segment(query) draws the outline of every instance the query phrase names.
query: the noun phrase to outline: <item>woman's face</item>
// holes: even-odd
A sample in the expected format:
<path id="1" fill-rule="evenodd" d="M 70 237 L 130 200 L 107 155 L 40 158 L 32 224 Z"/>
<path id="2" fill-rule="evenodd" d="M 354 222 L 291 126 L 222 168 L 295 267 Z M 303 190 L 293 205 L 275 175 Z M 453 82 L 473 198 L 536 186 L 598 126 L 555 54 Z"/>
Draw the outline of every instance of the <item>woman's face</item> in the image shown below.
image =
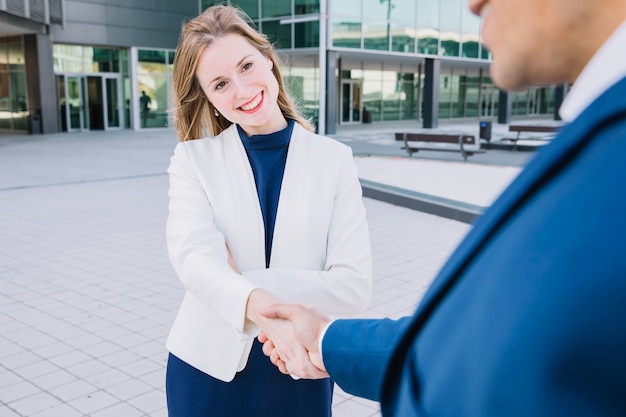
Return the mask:
<path id="1" fill-rule="evenodd" d="M 264 56 L 242 36 L 235 34 L 230 34 L 218 39 L 202 51 L 195 74 L 201 87 L 208 99 L 213 105 L 227 120 L 240 126 L 248 135 L 272 133 L 286 127 L 287 123 L 277 103 L 279 90 L 278 83 L 272 72 L 273 63 L 270 59 Z"/>

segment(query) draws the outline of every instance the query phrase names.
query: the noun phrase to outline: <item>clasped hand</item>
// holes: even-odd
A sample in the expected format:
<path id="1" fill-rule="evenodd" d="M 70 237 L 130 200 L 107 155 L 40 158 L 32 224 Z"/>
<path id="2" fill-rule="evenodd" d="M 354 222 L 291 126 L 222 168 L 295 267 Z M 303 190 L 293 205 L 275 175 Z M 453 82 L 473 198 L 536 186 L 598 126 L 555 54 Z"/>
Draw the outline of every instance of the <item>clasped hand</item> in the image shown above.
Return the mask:
<path id="1" fill-rule="evenodd" d="M 308 379 L 319 379 L 328 377 L 319 349 L 319 335 L 330 320 L 312 308 L 293 304 L 276 304 L 259 310 L 260 314 L 271 321 L 272 325 L 262 331 L 258 338 L 263 345 L 263 352 L 282 373 Z"/>

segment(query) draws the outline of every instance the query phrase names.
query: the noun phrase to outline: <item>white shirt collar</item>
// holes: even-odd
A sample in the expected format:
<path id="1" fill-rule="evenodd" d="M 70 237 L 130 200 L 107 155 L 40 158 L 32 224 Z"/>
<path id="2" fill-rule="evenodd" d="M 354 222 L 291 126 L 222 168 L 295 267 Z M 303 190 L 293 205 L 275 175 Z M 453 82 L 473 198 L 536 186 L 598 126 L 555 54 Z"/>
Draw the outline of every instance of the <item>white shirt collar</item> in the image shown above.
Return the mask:
<path id="1" fill-rule="evenodd" d="M 626 76 L 626 55 L 623 50 L 626 43 L 626 21 L 619 27 L 595 54 L 579 76 L 559 109 L 560 116 L 566 122 L 571 122 L 583 112 L 591 103 L 611 86 Z"/>

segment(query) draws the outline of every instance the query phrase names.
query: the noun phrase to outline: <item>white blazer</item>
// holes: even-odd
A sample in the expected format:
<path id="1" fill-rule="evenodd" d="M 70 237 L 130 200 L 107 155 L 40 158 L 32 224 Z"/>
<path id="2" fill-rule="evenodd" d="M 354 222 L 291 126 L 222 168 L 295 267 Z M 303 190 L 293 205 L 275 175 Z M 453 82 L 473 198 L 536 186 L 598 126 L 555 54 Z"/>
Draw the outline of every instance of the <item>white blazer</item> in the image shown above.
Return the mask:
<path id="1" fill-rule="evenodd" d="M 288 302 L 312 305 L 330 316 L 349 316 L 363 311 L 370 300 L 372 281 L 371 246 L 360 184 L 350 148 L 332 139 L 311 133 L 296 123 L 291 137 L 277 211 L 269 270 L 265 265 L 264 225 L 253 175 L 247 155 L 234 124 L 218 136 L 177 143 L 168 171 L 170 180 L 167 231 L 168 252 L 174 269 L 186 289 L 184 298 L 165 345 L 171 353 L 196 368 L 223 381 L 232 381 L 236 372 L 245 368 L 253 340 L 261 330 L 244 318 L 249 294 L 256 288 L 263 288 Z M 242 275 L 235 273 L 228 265 L 226 243 Z"/>

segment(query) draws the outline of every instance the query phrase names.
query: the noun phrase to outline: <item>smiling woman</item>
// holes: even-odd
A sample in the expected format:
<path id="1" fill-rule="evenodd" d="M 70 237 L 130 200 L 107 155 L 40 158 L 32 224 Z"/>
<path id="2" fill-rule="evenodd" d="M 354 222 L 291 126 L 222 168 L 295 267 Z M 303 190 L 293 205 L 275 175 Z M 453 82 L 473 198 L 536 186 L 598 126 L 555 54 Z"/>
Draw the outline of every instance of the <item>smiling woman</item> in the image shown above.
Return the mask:
<path id="1" fill-rule="evenodd" d="M 260 310 L 278 302 L 307 303 L 332 316 L 354 315 L 366 308 L 371 292 L 371 250 L 360 184 L 350 148 L 329 138 L 314 134 L 308 121 L 300 115 L 285 88 L 277 55 L 268 40 L 252 28 L 246 15 L 234 6 L 213 6 L 183 27 L 173 68 L 173 116 L 179 140 L 168 170 L 170 178 L 167 242 L 172 265 L 187 292 L 166 343 L 169 353 L 166 382 L 169 417 L 222 416 L 331 416 L 333 382 L 320 370 L 317 381 L 297 380 L 278 371 L 264 355 L 256 336 L 262 331 L 281 343 L 292 338 L 291 327 L 261 316 Z M 302 348 L 288 354 L 307 355 Z"/>

